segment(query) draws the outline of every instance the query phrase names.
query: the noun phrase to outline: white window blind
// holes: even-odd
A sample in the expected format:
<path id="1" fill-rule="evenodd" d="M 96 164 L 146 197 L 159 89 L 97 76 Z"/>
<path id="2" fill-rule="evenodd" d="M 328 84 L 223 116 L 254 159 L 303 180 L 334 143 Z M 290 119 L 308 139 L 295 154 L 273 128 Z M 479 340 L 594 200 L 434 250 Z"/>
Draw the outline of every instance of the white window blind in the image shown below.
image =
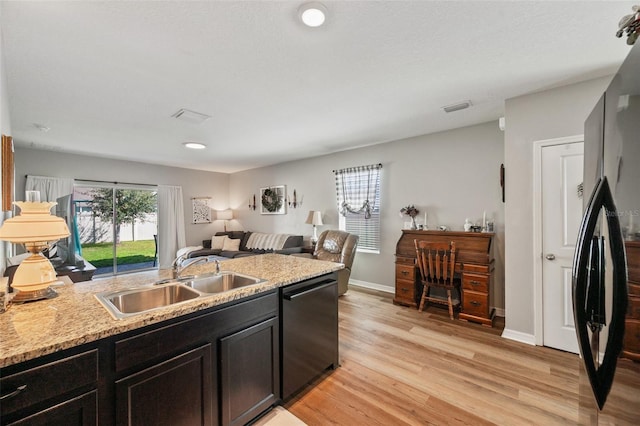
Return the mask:
<path id="1" fill-rule="evenodd" d="M 355 167 L 335 171 L 338 209 L 340 214 L 340 229 L 359 236 L 358 250 L 379 253 L 380 247 L 380 178 L 381 164 Z"/>

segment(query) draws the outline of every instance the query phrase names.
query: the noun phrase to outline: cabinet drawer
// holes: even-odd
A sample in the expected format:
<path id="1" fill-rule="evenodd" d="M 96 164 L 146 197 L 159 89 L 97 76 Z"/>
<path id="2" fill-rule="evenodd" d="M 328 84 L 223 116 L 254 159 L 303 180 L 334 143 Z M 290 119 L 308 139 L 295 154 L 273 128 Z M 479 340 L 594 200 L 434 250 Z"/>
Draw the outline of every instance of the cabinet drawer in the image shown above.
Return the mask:
<path id="1" fill-rule="evenodd" d="M 409 257 L 396 256 L 396 264 L 413 265 L 415 264 L 415 258 Z"/>
<path id="2" fill-rule="evenodd" d="M 485 275 L 475 274 L 464 272 L 462 279 L 463 290 L 469 290 L 487 293 L 489 292 L 489 276 Z"/>
<path id="3" fill-rule="evenodd" d="M 640 320 L 630 319 L 625 320 L 625 333 L 624 337 L 623 346 L 625 352 L 630 352 L 635 354 L 640 355 Z"/>
<path id="4" fill-rule="evenodd" d="M 410 300 L 412 303 L 415 299 L 415 281 L 402 280 L 398 279 L 396 281 L 396 298 L 403 299 Z"/>
<path id="5" fill-rule="evenodd" d="M 628 283 L 629 295 L 631 296 L 635 296 L 640 297 L 640 283 L 636 283 L 630 282 Z"/>
<path id="6" fill-rule="evenodd" d="M 411 281 L 415 280 L 415 265 L 408 265 L 396 264 L 396 280 L 402 279 L 403 280 L 411 280 Z"/>
<path id="7" fill-rule="evenodd" d="M 463 312 L 470 315 L 480 316 L 485 318 L 489 316 L 489 298 L 488 294 L 484 293 L 479 293 L 472 291 L 464 291 L 463 298 Z"/>
<path id="8" fill-rule="evenodd" d="M 0 388 L 3 398 L 1 408 L 2 416 L 44 401 L 51 398 L 60 396 L 80 388 L 96 384 L 98 375 L 98 350 L 93 350 L 23 371 L 0 379 Z M 7 396 L 13 393 L 13 396 Z"/>
<path id="9" fill-rule="evenodd" d="M 463 271 L 466 272 L 489 273 L 489 265 L 480 265 L 476 264 L 464 263 L 463 266 Z"/>
<path id="10" fill-rule="evenodd" d="M 630 318 L 640 320 L 640 297 L 638 297 L 632 296 L 628 298 L 629 303 L 628 304 L 627 316 Z"/>

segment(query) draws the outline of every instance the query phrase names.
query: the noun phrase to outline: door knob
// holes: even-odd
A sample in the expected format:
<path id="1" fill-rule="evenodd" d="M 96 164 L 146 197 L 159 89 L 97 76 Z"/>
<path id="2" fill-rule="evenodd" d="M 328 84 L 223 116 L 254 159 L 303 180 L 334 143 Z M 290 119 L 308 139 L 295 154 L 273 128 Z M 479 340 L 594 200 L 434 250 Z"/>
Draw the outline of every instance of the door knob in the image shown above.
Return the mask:
<path id="1" fill-rule="evenodd" d="M 545 256 L 547 260 L 555 260 L 555 255 L 553 254 L 548 254 Z"/>

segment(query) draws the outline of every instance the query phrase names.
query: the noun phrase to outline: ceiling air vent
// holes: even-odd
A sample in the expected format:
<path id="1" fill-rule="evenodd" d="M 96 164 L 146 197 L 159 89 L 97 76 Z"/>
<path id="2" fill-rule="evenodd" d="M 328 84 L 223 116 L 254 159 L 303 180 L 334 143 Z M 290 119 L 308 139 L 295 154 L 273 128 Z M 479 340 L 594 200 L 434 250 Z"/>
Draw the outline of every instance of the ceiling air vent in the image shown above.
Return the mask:
<path id="1" fill-rule="evenodd" d="M 465 109 L 471 106 L 472 104 L 470 100 L 466 100 L 468 101 L 463 101 L 458 103 L 442 107 L 443 110 L 447 113 L 448 113 L 460 110 Z"/>
<path id="2" fill-rule="evenodd" d="M 194 124 L 200 124 L 207 120 L 211 118 L 211 116 L 201 113 L 186 109 L 181 109 L 173 114 L 172 117 Z"/>

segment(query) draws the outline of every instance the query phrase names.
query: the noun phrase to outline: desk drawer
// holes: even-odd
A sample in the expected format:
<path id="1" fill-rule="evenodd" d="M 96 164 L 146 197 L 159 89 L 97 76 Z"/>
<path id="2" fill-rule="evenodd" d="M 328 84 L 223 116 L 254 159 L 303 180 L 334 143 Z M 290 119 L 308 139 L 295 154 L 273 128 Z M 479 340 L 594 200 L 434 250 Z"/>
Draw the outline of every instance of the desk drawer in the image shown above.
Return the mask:
<path id="1" fill-rule="evenodd" d="M 484 293 L 480 293 L 472 291 L 464 291 L 463 302 L 463 312 L 467 314 L 487 318 L 489 315 L 489 298 L 488 294 Z"/>
<path id="2" fill-rule="evenodd" d="M 637 356 L 640 356 L 640 320 L 630 319 L 625 320 L 625 332 L 624 336 L 623 347 L 625 352 L 629 352 Z"/>
<path id="3" fill-rule="evenodd" d="M 489 273 L 489 265 L 480 265 L 476 264 L 464 263 L 463 266 L 463 270 L 466 274 L 466 272 L 485 273 Z"/>
<path id="4" fill-rule="evenodd" d="M 396 256 L 396 264 L 413 265 L 415 264 L 415 258 L 411 257 Z"/>
<path id="5" fill-rule="evenodd" d="M 464 272 L 463 274 L 462 281 L 463 289 L 472 291 L 488 293 L 489 291 L 489 276 L 485 275 L 475 274 Z"/>
<path id="6" fill-rule="evenodd" d="M 396 294 L 396 298 L 404 300 L 408 302 L 415 303 L 416 296 L 415 289 L 415 281 L 402 280 L 398 279 L 396 281 L 396 288 L 395 292 Z"/>
<path id="7" fill-rule="evenodd" d="M 405 280 L 414 281 L 416 276 L 416 269 L 414 265 L 396 264 L 396 280 Z"/>
<path id="8" fill-rule="evenodd" d="M 98 353 L 96 349 L 91 351 L 69 357 L 7 376 L 0 378 L 0 387 L 3 399 L 1 409 L 2 416 L 12 413 L 16 411 L 47 400 L 51 398 L 60 396 L 83 387 L 96 384 L 98 375 Z M 13 396 L 7 396 L 13 393 Z"/>

